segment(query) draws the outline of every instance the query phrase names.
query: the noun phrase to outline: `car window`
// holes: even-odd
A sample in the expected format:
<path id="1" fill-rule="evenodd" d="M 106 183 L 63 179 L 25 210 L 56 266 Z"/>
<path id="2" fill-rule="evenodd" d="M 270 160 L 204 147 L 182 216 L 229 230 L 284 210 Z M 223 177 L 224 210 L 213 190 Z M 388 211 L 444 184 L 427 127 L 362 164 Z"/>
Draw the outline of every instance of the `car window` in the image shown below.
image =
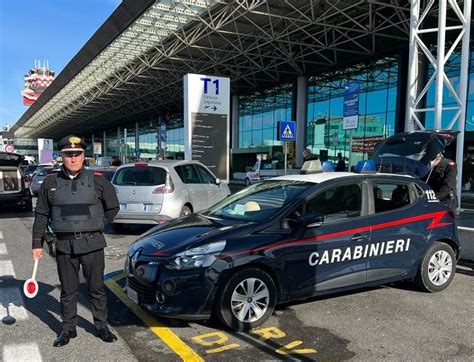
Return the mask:
<path id="1" fill-rule="evenodd" d="M 361 194 L 361 188 L 359 184 L 349 184 L 334 187 L 321 191 L 307 201 L 306 206 L 305 213 L 317 213 L 323 215 L 325 222 L 338 221 L 349 218 L 356 217 L 361 215 L 361 204 L 362 199 Z"/>
<path id="2" fill-rule="evenodd" d="M 165 169 L 158 167 L 126 167 L 120 169 L 116 171 L 116 175 L 114 179 L 114 184 L 121 186 L 127 185 L 146 186 L 160 185 L 166 183 L 166 175 L 167 173 Z"/>
<path id="3" fill-rule="evenodd" d="M 0 170 L 0 191 L 12 191 L 19 190 L 19 182 L 20 180 L 18 179 L 17 170 Z"/>
<path id="4" fill-rule="evenodd" d="M 372 188 L 374 200 L 374 208 L 376 213 L 381 212 L 398 209 L 410 204 L 411 203 L 410 198 L 409 187 L 407 184 L 403 184 L 390 182 L 378 182 L 372 184 Z"/>
<path id="5" fill-rule="evenodd" d="M 188 165 L 178 166 L 175 169 L 181 179 L 183 183 L 192 184 L 197 184 L 201 182 L 199 176 L 195 167 L 191 164 Z"/>
<path id="6" fill-rule="evenodd" d="M 213 175 L 212 175 L 203 167 L 199 165 L 196 165 L 196 167 L 201 178 L 201 182 L 204 183 L 208 184 L 211 183 L 211 184 L 215 183 L 215 179 Z"/>
<path id="7" fill-rule="evenodd" d="M 296 181 L 269 181 L 254 185 L 235 194 L 221 201 L 212 207 L 206 214 L 207 215 L 222 218 L 236 219 L 250 221 L 259 221 L 268 219 L 285 207 L 288 203 L 292 202 L 302 193 L 315 184 Z"/>

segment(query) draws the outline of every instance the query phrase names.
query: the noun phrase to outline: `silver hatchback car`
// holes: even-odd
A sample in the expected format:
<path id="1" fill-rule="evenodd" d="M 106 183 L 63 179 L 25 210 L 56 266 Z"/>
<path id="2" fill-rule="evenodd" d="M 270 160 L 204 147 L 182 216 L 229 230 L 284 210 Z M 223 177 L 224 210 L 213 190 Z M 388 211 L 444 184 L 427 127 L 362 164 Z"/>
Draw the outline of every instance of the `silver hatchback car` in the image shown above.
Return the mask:
<path id="1" fill-rule="evenodd" d="M 114 224 L 157 224 L 208 208 L 229 195 L 230 191 L 228 185 L 220 181 L 212 172 L 199 162 L 191 161 L 185 161 L 163 160 L 128 164 L 118 167 L 112 181 L 117 193 L 120 205 L 120 210 L 114 220 Z"/>

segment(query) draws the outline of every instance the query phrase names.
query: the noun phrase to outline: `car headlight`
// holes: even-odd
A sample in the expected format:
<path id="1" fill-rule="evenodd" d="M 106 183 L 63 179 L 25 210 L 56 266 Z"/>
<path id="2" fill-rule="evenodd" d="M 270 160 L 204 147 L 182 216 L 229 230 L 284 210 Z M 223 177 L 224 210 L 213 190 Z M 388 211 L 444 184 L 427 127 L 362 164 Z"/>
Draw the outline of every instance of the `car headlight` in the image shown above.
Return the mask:
<path id="1" fill-rule="evenodd" d="M 207 267 L 211 265 L 216 259 L 216 256 L 220 254 L 225 247 L 227 241 L 221 241 L 217 242 L 211 243 L 187 250 L 183 252 L 176 254 L 174 259 L 166 264 L 167 269 L 180 270 L 184 270 L 196 268 Z"/>

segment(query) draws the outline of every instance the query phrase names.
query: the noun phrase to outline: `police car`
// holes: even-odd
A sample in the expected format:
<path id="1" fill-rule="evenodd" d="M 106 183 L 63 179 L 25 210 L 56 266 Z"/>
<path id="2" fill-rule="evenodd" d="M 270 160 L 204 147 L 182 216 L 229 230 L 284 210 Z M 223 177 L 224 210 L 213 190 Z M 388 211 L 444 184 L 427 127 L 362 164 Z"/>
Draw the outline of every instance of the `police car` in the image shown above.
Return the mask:
<path id="1" fill-rule="evenodd" d="M 276 304 L 305 299 L 309 297 L 403 280 L 412 280 L 424 291 L 437 292 L 446 288 L 452 281 L 460 251 L 453 212 L 439 202 L 426 184 L 412 177 L 391 174 L 329 172 L 320 174 L 281 176 L 249 187 L 223 200 L 205 212 L 192 214 L 155 228 L 140 237 L 129 249 L 125 264 L 128 297 L 157 315 L 187 319 L 208 319 L 213 313 L 228 327 L 237 330 L 247 330 L 260 325 L 272 315 Z"/>

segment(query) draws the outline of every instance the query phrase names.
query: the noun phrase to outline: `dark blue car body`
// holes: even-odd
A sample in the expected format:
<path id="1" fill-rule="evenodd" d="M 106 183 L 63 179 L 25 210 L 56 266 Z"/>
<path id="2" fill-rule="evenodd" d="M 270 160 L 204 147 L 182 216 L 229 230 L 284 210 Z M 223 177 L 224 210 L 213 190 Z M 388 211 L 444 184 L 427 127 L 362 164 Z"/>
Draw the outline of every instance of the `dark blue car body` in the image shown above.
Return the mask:
<path id="1" fill-rule="evenodd" d="M 416 279 L 428 251 L 435 243 L 442 243 L 452 249 L 455 263 L 459 255 L 460 247 L 453 213 L 434 198 L 432 192 L 426 184 L 411 177 L 383 174 L 332 173 L 311 175 L 284 176 L 253 186 L 239 193 L 248 193 L 252 198 L 252 190 L 273 190 L 294 193 L 270 214 L 246 218 L 246 212 L 238 212 L 234 218 L 211 210 L 226 210 L 218 205 L 207 212 L 192 214 L 155 228 L 141 237 L 130 247 L 126 261 L 127 287 L 134 295 L 135 301 L 157 315 L 187 319 L 207 319 L 224 302 L 227 284 L 236 274 L 247 269 L 262 271 L 272 279 L 268 288 L 271 300 L 272 282 L 275 286 L 276 304 L 304 299 L 314 296 L 403 280 Z M 225 240 L 225 247 L 209 266 L 182 270 L 169 267 L 179 252 Z M 260 205 L 256 215 L 264 212 L 266 203 L 271 197 L 264 200 L 257 191 L 254 198 Z M 400 197 L 396 195 L 395 187 L 406 193 Z M 253 327 L 260 323 L 248 323 L 243 329 Z M 240 329 L 229 322 L 223 320 L 231 328 Z M 219 204 L 224 205 L 233 201 L 225 199 Z M 341 189 L 346 194 L 336 195 Z M 239 194 L 230 197 L 239 200 Z M 330 213 L 333 207 L 339 212 Z"/>

